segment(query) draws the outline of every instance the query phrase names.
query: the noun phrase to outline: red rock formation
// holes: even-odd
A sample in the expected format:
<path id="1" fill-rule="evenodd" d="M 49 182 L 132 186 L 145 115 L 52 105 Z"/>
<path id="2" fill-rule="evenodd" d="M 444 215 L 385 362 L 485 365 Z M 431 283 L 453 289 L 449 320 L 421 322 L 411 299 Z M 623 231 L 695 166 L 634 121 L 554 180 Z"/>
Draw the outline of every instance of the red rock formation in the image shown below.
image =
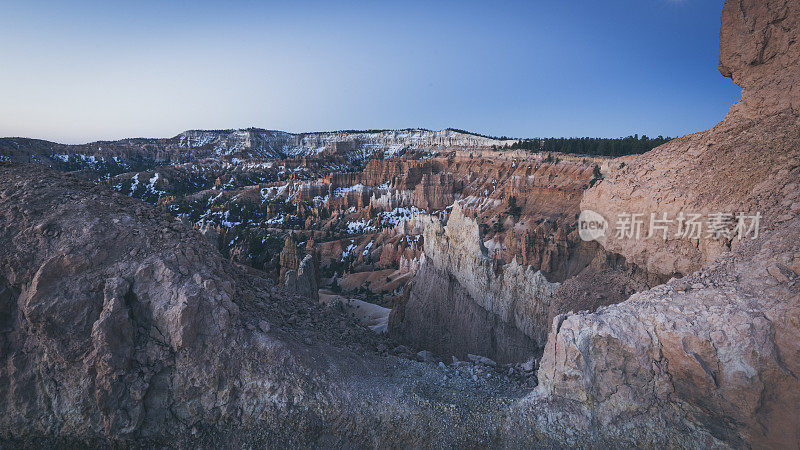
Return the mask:
<path id="1" fill-rule="evenodd" d="M 285 239 L 283 248 L 281 251 L 279 260 L 280 262 L 280 280 L 283 281 L 286 279 L 286 273 L 291 270 L 296 272 L 300 266 L 300 257 L 298 251 L 298 244 L 293 234 L 289 234 Z"/>
<path id="2" fill-rule="evenodd" d="M 361 182 L 361 178 L 360 174 L 355 172 L 351 172 L 345 173 L 336 172 L 327 175 L 324 180 L 328 184 L 333 188 L 340 187 L 345 187 L 354 185 Z"/>
<path id="3" fill-rule="evenodd" d="M 430 210 L 438 210 L 444 208 L 452 203 L 456 190 L 454 177 L 449 173 L 442 173 L 438 174 L 423 174 L 420 181 L 416 186 L 414 190 L 414 204 L 421 209 Z"/>

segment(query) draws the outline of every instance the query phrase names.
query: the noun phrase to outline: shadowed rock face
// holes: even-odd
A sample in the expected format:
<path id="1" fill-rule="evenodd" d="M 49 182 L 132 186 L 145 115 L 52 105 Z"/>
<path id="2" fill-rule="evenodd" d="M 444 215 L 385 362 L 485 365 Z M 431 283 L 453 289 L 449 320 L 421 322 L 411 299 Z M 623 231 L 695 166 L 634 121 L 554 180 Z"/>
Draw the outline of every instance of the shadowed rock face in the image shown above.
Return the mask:
<path id="1" fill-rule="evenodd" d="M 723 9 L 719 69 L 743 87 L 742 98 L 720 124 L 707 131 L 679 138 L 644 155 L 620 159 L 626 166 L 616 171 L 613 164 L 605 180 L 586 192 L 581 205 L 612 219 L 620 212 L 668 212 L 673 218 L 677 212 L 762 212 L 761 236 L 754 240 L 617 239 L 613 234 L 601 243 L 608 249 L 656 274 L 695 274 L 634 295 L 625 302 L 589 313 L 560 316 L 554 321 L 539 373 L 540 386 L 532 398 L 569 399 L 602 427 L 619 427 L 621 422 L 646 423 L 668 410 L 679 411 L 680 422 L 702 427 L 729 444 L 795 448 L 800 441 L 800 378 L 800 321 L 800 264 L 800 145 L 798 108 L 798 25 L 800 1 L 728 1 Z"/>
<path id="2" fill-rule="evenodd" d="M 411 343 L 420 348 L 428 349 L 444 355 L 454 355 L 462 360 L 467 360 L 469 354 L 482 355 L 499 362 L 524 361 L 541 353 L 541 347 L 530 337 L 526 335 L 511 323 L 506 322 L 498 315 L 483 308 L 451 274 L 436 269 L 433 265 L 423 263 L 414 278 L 412 291 L 404 310 L 404 320 L 399 324 L 395 324 L 392 331 L 398 334 L 402 341 Z"/>
<path id="3" fill-rule="evenodd" d="M 303 388 L 314 375 L 305 359 L 309 351 L 291 349 L 298 346 L 350 345 L 366 357 L 378 341 L 374 335 L 302 298 L 293 298 L 273 286 L 265 277 L 228 262 L 198 233 L 142 203 L 61 174 L 31 166 L 0 167 L 0 334 L 0 404 L 4 413 L 0 419 L 0 436 L 3 440 L 47 437 L 92 442 L 97 439 L 152 439 L 165 442 L 190 432 L 194 423 L 223 429 L 273 417 L 279 411 L 289 415 Z"/>
<path id="4" fill-rule="evenodd" d="M 128 434 L 135 429 L 156 429 L 169 408 L 178 416 L 217 414 L 231 388 L 222 375 L 234 350 L 221 344 L 236 339 L 240 332 L 233 324 L 239 320 L 240 309 L 232 300 L 237 294 L 229 270 L 219 258 L 199 258 L 206 244 L 165 218 L 158 220 L 149 208 L 129 199 L 117 197 L 33 167 L 2 168 L 1 217 L 0 271 L 8 287 L 19 294 L 13 301 L 13 318 L 5 335 L 1 395 L 4 405 L 3 429 L 19 432 Z M 142 225 L 142 217 L 153 219 L 147 228 Z M 195 380 L 185 384 L 176 379 Z"/>
<path id="5" fill-rule="evenodd" d="M 313 255 L 308 254 L 301 262 L 297 271 L 291 270 L 286 273 L 284 284 L 287 289 L 315 300 L 319 300 L 318 287 L 318 277 L 317 264 Z"/>
<path id="6" fill-rule="evenodd" d="M 720 210 L 760 210 L 765 218 L 760 238 L 739 243 L 607 240 L 603 246 L 655 274 L 692 273 L 595 312 L 561 315 L 553 321 L 539 373 L 539 387 L 530 394 L 495 378 L 477 379 L 459 372 L 380 354 L 381 339 L 345 317 L 274 286 L 260 274 L 223 259 L 202 236 L 140 202 L 68 176 L 30 166 L 0 166 L 0 417 L 0 442 L 45 446 L 62 443 L 218 446 L 496 446 L 521 447 L 594 446 L 718 447 L 727 446 L 798 447 L 800 381 L 800 230 L 797 62 L 799 1 L 728 1 L 724 8 L 720 68 L 744 87 L 743 98 L 721 123 L 707 132 L 686 136 L 639 157 L 622 159 L 623 170 L 610 165 L 607 177 L 584 196 L 583 205 L 607 215 L 633 208 Z"/>
<path id="7" fill-rule="evenodd" d="M 516 260 L 504 265 L 490 259 L 476 222 L 465 216 L 459 204 L 455 203 L 446 225 L 433 217 L 426 218 L 424 233 L 425 259 L 413 281 L 409 300 L 405 306 L 404 320 L 398 333 L 416 345 L 463 358 L 469 353 L 478 354 L 504 362 L 523 361 L 539 352 L 544 343 L 550 301 L 558 283 L 551 283 L 538 271 L 519 265 Z"/>

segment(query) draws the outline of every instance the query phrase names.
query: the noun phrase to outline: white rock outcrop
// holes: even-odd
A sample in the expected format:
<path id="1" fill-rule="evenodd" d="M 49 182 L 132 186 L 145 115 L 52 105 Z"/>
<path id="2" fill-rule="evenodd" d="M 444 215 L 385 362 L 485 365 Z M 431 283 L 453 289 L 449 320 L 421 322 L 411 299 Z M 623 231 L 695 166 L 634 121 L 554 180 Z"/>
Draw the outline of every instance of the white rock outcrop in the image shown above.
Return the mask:
<path id="1" fill-rule="evenodd" d="M 549 326 L 546 322 L 551 297 L 559 283 L 549 283 L 541 272 L 518 264 L 516 258 L 498 270 L 494 261 L 488 256 L 488 252 L 483 243 L 477 222 L 465 216 L 458 202 L 455 202 L 445 226 L 440 220 L 429 216 L 425 219 L 424 238 L 424 251 L 427 259 L 435 268 L 452 276 L 462 285 L 478 305 L 500 317 L 504 322 L 512 324 L 518 329 L 543 346 Z"/>
<path id="2" fill-rule="evenodd" d="M 501 361 L 522 360 L 537 352 L 544 344 L 549 328 L 547 320 L 550 302 L 559 283 L 549 283 L 541 272 L 521 265 L 516 261 L 500 266 L 490 258 L 482 240 L 477 222 L 465 216 L 460 206 L 456 201 L 445 225 L 441 219 L 424 215 L 424 255 L 413 281 L 409 299 L 405 306 L 402 334 L 417 345 L 463 356 L 469 353 L 482 354 Z"/>

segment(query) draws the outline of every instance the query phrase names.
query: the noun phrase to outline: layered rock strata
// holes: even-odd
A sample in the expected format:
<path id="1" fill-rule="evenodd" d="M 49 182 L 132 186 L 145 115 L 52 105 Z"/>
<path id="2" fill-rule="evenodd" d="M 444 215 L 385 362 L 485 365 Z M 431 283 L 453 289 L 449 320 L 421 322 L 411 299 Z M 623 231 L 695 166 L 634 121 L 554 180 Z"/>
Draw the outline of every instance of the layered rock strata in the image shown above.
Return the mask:
<path id="1" fill-rule="evenodd" d="M 138 138 L 115 141 L 104 141 L 78 145 L 55 144 L 50 142 L 23 138 L 0 138 L 0 155 L 17 162 L 47 161 L 59 167 L 81 163 L 128 167 L 166 163 L 180 163 L 209 157 L 272 159 L 311 157 L 321 156 L 365 163 L 370 156 L 393 156 L 408 150 L 434 151 L 438 150 L 500 147 L 517 141 L 508 139 L 496 139 L 448 129 L 439 131 L 417 129 L 395 130 L 323 132 L 294 134 L 286 132 L 251 128 L 236 130 L 189 130 L 170 138 Z"/>
<path id="2" fill-rule="evenodd" d="M 679 138 L 642 156 L 621 158 L 625 168 L 611 171 L 602 182 L 587 192 L 581 205 L 611 218 L 622 212 L 741 212 L 762 214 L 760 236 L 681 239 L 670 233 L 667 239 L 621 239 L 611 234 L 602 245 L 655 273 L 668 276 L 675 273 L 692 275 L 632 296 L 628 301 L 589 313 L 561 316 L 554 321 L 539 374 L 540 386 L 532 397 L 533 402 L 564 402 L 574 406 L 575 417 L 589 417 L 593 434 L 625 429 L 628 422 L 655 436 L 666 419 L 689 429 L 706 428 L 715 438 L 734 446 L 796 447 L 800 441 L 800 412 L 797 394 L 800 390 L 800 282 L 800 202 L 800 138 L 797 134 L 800 98 L 800 2 L 793 0 L 728 0 L 723 9 L 719 69 L 743 87 L 742 97 L 721 123 L 707 131 Z"/>
<path id="3" fill-rule="evenodd" d="M 551 299 L 558 284 L 549 282 L 540 272 L 522 266 L 515 260 L 508 264 L 498 265 L 490 257 L 482 241 L 478 223 L 464 215 L 459 203 L 455 203 L 445 226 L 438 218 L 427 217 L 424 230 L 424 259 L 413 281 L 409 301 L 405 304 L 404 319 L 398 333 L 414 344 L 439 352 L 454 354 L 462 358 L 471 353 L 478 354 L 503 361 L 523 360 L 534 354 L 543 346 L 548 328 L 547 319 Z"/>
<path id="4" fill-rule="evenodd" d="M 700 212 L 731 208 L 764 213 L 763 231 L 757 239 L 685 242 L 673 239 L 630 242 L 609 237 L 604 247 L 657 275 L 689 274 L 596 311 L 561 315 L 553 321 L 539 372 L 539 387 L 530 394 L 494 378 L 384 355 L 386 343 L 342 315 L 275 287 L 260 273 L 226 260 L 200 234 L 148 205 L 58 173 L 28 166 L 0 166 L 0 408 L 0 445 L 185 446 L 189 447 L 250 446 L 567 447 L 798 447 L 800 357 L 800 220 L 797 215 L 800 144 L 798 137 L 798 23 L 800 4 L 797 0 L 727 0 L 723 11 L 720 68 L 743 86 L 743 97 L 722 123 L 706 132 L 687 136 L 647 154 L 605 165 L 606 178 L 585 195 L 584 206 L 608 215 L 663 205 Z M 464 295 L 473 298 L 470 283 L 457 281 Z M 572 205 L 575 192 L 559 198 Z M 482 252 L 479 240 L 467 250 Z"/>

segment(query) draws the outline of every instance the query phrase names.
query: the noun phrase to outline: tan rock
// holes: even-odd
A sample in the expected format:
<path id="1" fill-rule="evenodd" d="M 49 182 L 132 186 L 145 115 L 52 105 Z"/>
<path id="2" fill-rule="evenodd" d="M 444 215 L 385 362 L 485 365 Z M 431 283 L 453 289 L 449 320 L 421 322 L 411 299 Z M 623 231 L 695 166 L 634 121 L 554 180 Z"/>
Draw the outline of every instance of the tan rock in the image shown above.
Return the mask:
<path id="1" fill-rule="evenodd" d="M 455 202 L 446 225 L 432 216 L 425 219 L 424 239 L 425 259 L 412 282 L 410 297 L 405 306 L 401 333 L 418 345 L 464 357 L 469 353 L 478 353 L 502 361 L 518 360 L 523 361 L 543 345 L 545 340 L 550 302 L 558 283 L 549 283 L 541 272 L 518 264 L 516 260 L 502 266 L 490 258 L 482 240 L 478 224 L 472 219 L 465 216 L 459 204 Z M 435 336 L 451 336 L 446 342 Z M 485 328 L 488 335 L 474 334 Z M 475 316 L 482 317 L 479 325 L 476 320 Z"/>
<path id="2" fill-rule="evenodd" d="M 775 261 L 794 262 L 800 253 L 800 219 L 793 217 L 776 226 L 777 219 L 784 214 L 786 192 L 800 177 L 800 140 L 797 133 L 800 78 L 798 42 L 800 2 L 793 0 L 728 0 L 723 10 L 719 69 L 743 87 L 742 98 L 720 124 L 707 131 L 679 138 L 643 155 L 624 158 L 625 169 L 610 172 L 602 182 L 586 192 L 581 205 L 613 219 L 619 212 L 761 212 L 763 218 L 760 237 L 727 243 L 710 240 L 619 239 L 611 235 L 601 244 L 649 270 L 662 275 L 699 273 L 634 295 L 623 303 L 598 309 L 595 313 L 568 314 L 555 319 L 539 371 L 540 386 L 530 400 L 535 404 L 568 401 L 583 405 L 582 411 L 596 423 L 597 430 L 621 430 L 625 422 L 656 435 L 666 422 L 692 431 L 703 427 L 726 445 L 783 448 L 796 447 L 800 441 L 800 346 L 800 290 L 784 282 L 789 276 Z M 711 441 L 701 445 L 720 445 Z"/>

